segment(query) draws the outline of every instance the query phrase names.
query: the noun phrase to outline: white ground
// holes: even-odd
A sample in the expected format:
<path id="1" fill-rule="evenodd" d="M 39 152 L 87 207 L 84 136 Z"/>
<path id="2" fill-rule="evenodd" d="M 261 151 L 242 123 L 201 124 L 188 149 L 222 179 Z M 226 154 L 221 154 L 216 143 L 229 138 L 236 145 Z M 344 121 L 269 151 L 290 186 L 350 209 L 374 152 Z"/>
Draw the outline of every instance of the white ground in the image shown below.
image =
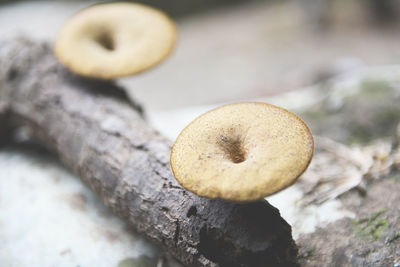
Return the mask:
<path id="1" fill-rule="evenodd" d="M 110 212 L 80 180 L 47 156 L 43 157 L 36 153 L 16 149 L 0 150 L 0 244 L 0 266 L 8 267 L 27 266 L 116 266 L 123 260 L 127 258 L 135 258 L 141 255 L 153 256 L 157 252 L 149 243 L 140 236 L 128 230 L 125 224 Z"/>

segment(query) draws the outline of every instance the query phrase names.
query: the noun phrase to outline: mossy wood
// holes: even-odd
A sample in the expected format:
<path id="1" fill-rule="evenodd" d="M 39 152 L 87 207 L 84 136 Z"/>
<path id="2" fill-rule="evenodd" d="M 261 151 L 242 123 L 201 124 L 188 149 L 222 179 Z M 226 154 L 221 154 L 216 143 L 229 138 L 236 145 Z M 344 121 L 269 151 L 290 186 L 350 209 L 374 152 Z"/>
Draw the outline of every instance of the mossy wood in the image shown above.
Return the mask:
<path id="1" fill-rule="evenodd" d="M 18 127 L 22 126 L 49 149 L 57 154 L 62 162 L 80 176 L 85 183 L 89 185 L 114 212 L 123 218 L 134 228 L 165 248 L 183 263 L 189 266 L 289 266 L 294 265 L 297 250 L 291 235 L 291 228 L 280 216 L 278 210 L 264 201 L 247 204 L 237 204 L 201 198 L 183 189 L 173 177 L 169 165 L 170 143 L 143 120 L 140 107 L 127 101 L 122 89 L 110 82 L 90 80 L 78 77 L 68 71 L 57 62 L 48 45 L 36 43 L 22 39 L 0 42 L 0 113 L 6 121 L 1 126 L 3 133 L 6 126 Z"/>

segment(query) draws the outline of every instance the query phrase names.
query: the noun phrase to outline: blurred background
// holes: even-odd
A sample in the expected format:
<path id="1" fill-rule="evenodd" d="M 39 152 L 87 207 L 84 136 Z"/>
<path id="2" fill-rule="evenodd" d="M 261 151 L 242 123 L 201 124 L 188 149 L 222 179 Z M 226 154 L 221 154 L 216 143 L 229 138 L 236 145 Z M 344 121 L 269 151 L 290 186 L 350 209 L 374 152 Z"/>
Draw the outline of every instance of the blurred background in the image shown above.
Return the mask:
<path id="1" fill-rule="evenodd" d="M 313 104 L 317 101 L 306 93 L 307 88 L 315 88 L 324 94 L 325 86 L 334 78 L 373 68 L 389 68 L 393 76 L 384 78 L 399 81 L 400 45 L 400 1 L 395 0 L 157 0 L 139 1 L 161 9 L 173 17 L 179 28 L 179 41 L 173 54 L 159 66 L 142 74 L 119 80 L 133 98 L 142 104 L 151 123 L 164 134 L 173 140 L 185 125 L 202 112 L 225 103 L 252 100 L 269 100 L 290 109 Z M 144 239 L 127 228 L 123 222 L 114 217 L 78 179 L 60 165 L 53 155 L 46 152 L 11 146 L 0 151 L 0 266 L 95 266 L 138 266 L 164 266 L 166 256 Z M 99 2 L 93 1 L 0 1 L 0 37 L 4 39 L 22 35 L 38 40 L 53 43 L 58 31 L 66 20 L 81 9 Z M 313 211 L 317 219 L 307 220 L 307 231 L 322 222 L 327 214 L 330 221 L 351 215 L 345 213 L 335 201 L 321 213 Z M 284 218 L 292 224 L 295 236 L 304 231 L 287 211 L 294 208 L 288 208 L 283 213 Z M 305 92 L 287 98 L 281 96 L 297 92 Z M 283 203 L 273 203 L 280 208 Z"/>
<path id="2" fill-rule="evenodd" d="M 175 51 L 169 59 L 156 68 L 137 76 L 121 80 L 121 83 L 129 87 L 130 93 L 150 110 L 172 109 L 185 106 L 201 105 L 269 96 L 275 94 L 298 89 L 327 79 L 341 72 L 364 65 L 396 64 L 400 62 L 400 51 L 397 46 L 400 42 L 399 25 L 400 2 L 395 0 L 290 0 L 284 1 L 250 0 L 194 0 L 190 1 L 178 0 L 153 0 L 141 2 L 161 8 L 173 17 L 179 26 L 179 40 Z M 4 38 L 11 35 L 22 34 L 52 42 L 61 26 L 67 19 L 79 10 L 97 2 L 89 1 L 0 1 L 0 35 Z"/>

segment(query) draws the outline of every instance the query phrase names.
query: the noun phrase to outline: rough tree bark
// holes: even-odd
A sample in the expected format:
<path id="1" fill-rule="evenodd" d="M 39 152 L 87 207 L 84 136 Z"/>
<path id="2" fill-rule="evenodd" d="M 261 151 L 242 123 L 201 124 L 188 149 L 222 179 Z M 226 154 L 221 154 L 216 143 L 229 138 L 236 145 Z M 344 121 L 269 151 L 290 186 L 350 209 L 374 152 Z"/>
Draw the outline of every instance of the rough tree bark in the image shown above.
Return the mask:
<path id="1" fill-rule="evenodd" d="M 290 266 L 296 264 L 297 249 L 291 236 L 291 228 L 280 216 L 278 210 L 264 201 L 248 204 L 235 204 L 217 200 L 211 200 L 198 197 L 183 189 L 173 178 L 169 165 L 170 142 L 144 122 L 141 110 L 138 106 L 127 101 L 122 89 L 112 83 L 81 78 L 71 73 L 59 64 L 47 45 L 34 43 L 23 39 L 17 39 L 0 43 L 0 111 L 8 126 L 26 128 L 32 135 L 60 157 L 61 161 L 81 177 L 115 213 L 122 217 L 138 231 L 160 244 L 183 263 L 192 266 Z M 4 120 L 1 127 L 4 131 L 6 125 Z"/>

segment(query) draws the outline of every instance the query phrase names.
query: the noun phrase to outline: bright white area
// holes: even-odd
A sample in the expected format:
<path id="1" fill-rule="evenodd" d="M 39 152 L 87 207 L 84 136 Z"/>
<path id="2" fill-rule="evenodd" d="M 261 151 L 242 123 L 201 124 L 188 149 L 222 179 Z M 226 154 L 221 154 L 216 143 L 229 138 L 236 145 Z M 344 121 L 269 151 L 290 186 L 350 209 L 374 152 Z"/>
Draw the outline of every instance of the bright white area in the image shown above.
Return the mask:
<path id="1" fill-rule="evenodd" d="M 299 202 L 303 195 L 302 191 L 294 185 L 272 196 L 267 198 L 270 204 L 278 208 L 282 216 L 292 227 L 292 232 L 294 239 L 297 239 L 300 235 L 314 232 L 317 227 L 324 227 L 329 223 L 334 222 L 340 219 L 347 217 L 353 218 L 355 215 L 351 212 L 348 211 L 343 208 L 341 202 L 337 200 L 331 200 L 319 205 L 310 205 L 304 208 L 299 206 Z"/>
<path id="2" fill-rule="evenodd" d="M 0 33 L 1 39 L 11 38 L 15 36 L 25 36 L 39 40 L 52 42 L 56 37 L 59 30 L 65 21 L 79 10 L 94 3 L 90 1 L 67 1 L 63 2 L 59 1 L 23 1 L 25 2 L 16 1 L 15 3 L 11 3 L 0 5 Z"/>
<path id="3" fill-rule="evenodd" d="M 126 258 L 135 258 L 142 255 L 154 256 L 156 252 L 155 248 L 139 235 L 127 229 L 127 225 L 110 212 L 92 192 L 76 177 L 62 167 L 55 161 L 36 153 L 12 149 L 0 151 L 0 266 L 15 267 L 30 266 L 34 267 L 59 266 L 92 266 L 103 267 L 116 266 Z"/>

